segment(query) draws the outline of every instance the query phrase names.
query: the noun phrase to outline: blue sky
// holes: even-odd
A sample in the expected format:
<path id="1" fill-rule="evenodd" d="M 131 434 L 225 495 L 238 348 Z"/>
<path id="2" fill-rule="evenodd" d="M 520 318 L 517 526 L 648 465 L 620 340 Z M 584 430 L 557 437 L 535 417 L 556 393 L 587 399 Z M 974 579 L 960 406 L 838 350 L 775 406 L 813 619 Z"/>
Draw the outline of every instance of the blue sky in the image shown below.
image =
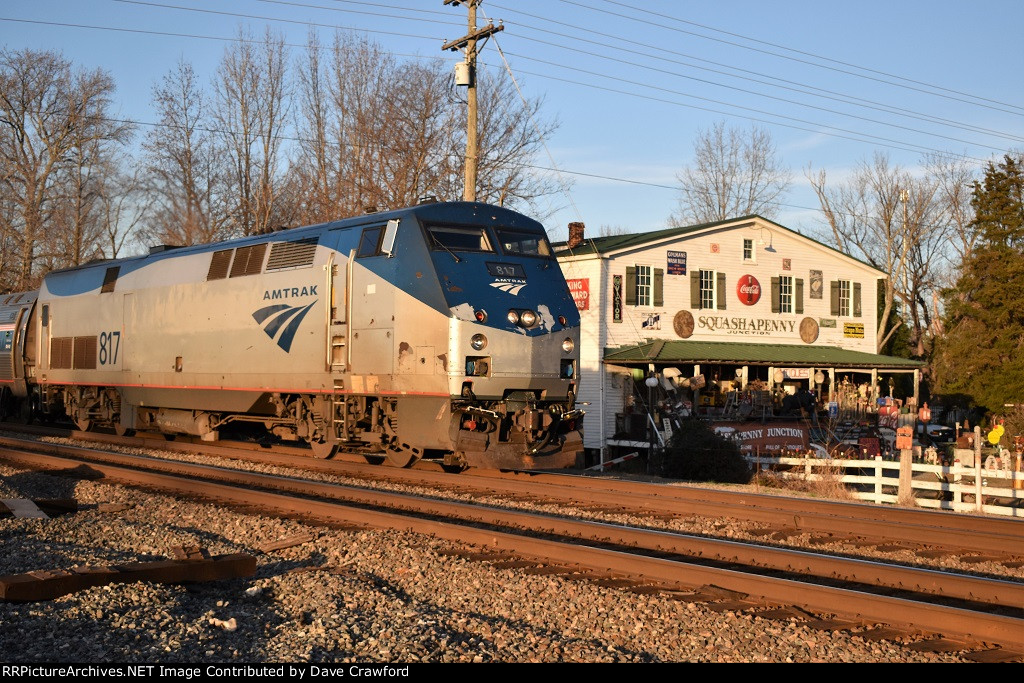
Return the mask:
<path id="1" fill-rule="evenodd" d="M 606 225 L 633 231 L 660 229 L 676 206 L 675 175 L 691 158 L 694 134 L 720 120 L 746 127 L 754 120 L 771 131 L 783 162 L 793 169 L 794 184 L 777 217 L 780 223 L 809 233 L 819 225 L 817 202 L 803 175 L 809 163 L 838 181 L 877 151 L 887 152 L 896 164 L 916 167 L 924 150 L 958 153 L 982 163 L 1012 149 L 1024 150 L 1024 3 L 1012 0 L 827 3 L 798 0 L 771 3 L 741 0 L 725 3 L 655 0 L 484 0 L 480 16 L 504 20 L 505 30 L 496 37 L 527 97 L 544 97 L 544 114 L 561 122 L 537 164 L 565 169 L 571 192 L 550 198 L 546 223 L 554 238 L 564 238 L 568 221 L 584 220 L 591 235 Z M 443 42 L 465 33 L 466 12 L 437 0 L 295 0 L 168 0 L 161 2 L 114 0 L 6 0 L 0 7 L 0 37 L 6 48 L 58 49 L 80 66 L 107 69 L 117 82 L 121 116 L 143 121 L 155 120 L 150 104 L 151 87 L 183 56 L 192 61 L 201 77 L 208 81 L 228 41 L 243 24 L 259 34 L 267 24 L 296 46 L 304 44 L 308 23 L 358 30 L 398 54 L 457 62 L 460 56 L 438 50 Z M 481 60 L 495 68 L 503 68 L 493 42 L 485 47 Z M 211 38 L 157 35 L 154 31 Z"/>

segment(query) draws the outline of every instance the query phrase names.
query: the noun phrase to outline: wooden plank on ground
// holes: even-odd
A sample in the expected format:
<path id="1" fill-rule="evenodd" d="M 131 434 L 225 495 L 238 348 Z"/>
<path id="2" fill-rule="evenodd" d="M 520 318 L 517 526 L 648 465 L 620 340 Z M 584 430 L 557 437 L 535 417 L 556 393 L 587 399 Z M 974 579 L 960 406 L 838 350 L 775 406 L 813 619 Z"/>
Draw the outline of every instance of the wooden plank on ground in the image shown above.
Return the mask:
<path id="1" fill-rule="evenodd" d="M 310 533 L 304 533 L 278 539 L 277 541 L 267 542 L 257 547 L 260 551 L 265 553 L 301 545 L 314 540 L 314 535 Z"/>
<path id="2" fill-rule="evenodd" d="M 201 582 L 249 576 L 256 572 L 256 560 L 252 555 L 237 553 L 196 560 L 170 560 L 103 566 L 90 566 L 64 570 L 39 570 L 22 574 L 0 576 L 0 600 L 11 602 L 27 602 L 49 600 L 99 585 L 145 581 L 168 583 Z"/>

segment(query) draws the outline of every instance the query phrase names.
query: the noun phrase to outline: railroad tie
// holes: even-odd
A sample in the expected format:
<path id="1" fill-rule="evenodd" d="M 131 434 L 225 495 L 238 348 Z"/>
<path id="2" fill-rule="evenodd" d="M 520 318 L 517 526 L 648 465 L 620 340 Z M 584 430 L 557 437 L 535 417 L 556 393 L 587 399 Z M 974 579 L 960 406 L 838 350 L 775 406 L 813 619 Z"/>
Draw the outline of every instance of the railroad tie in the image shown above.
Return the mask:
<path id="1" fill-rule="evenodd" d="M 167 583 L 199 582 L 249 576 L 255 573 L 256 563 L 254 556 L 239 553 L 192 559 L 167 560 L 104 566 L 89 566 L 77 567 L 70 570 L 36 570 L 21 574 L 0 576 L 0 600 L 11 602 L 30 602 L 48 600 L 96 586 L 108 584 L 147 581 Z"/>

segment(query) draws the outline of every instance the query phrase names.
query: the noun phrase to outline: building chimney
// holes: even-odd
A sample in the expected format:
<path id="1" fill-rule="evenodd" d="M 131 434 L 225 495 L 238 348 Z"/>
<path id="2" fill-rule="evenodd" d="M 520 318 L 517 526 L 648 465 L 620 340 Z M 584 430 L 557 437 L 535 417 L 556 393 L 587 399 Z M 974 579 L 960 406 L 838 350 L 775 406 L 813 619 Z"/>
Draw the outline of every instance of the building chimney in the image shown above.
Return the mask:
<path id="1" fill-rule="evenodd" d="M 567 246 L 571 249 L 581 244 L 584 240 L 584 233 L 585 227 L 583 222 L 571 222 L 568 224 L 569 236 Z"/>

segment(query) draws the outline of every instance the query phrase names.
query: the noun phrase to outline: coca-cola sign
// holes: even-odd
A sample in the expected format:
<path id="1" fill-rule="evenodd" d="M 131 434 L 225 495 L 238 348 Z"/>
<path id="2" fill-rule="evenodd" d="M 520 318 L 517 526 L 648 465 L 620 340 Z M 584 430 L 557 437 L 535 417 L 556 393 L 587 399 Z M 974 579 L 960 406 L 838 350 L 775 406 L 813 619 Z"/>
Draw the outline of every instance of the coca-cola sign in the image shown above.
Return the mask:
<path id="1" fill-rule="evenodd" d="M 761 294 L 761 287 L 757 279 L 751 275 L 747 274 L 740 277 L 737 286 L 737 295 L 741 303 L 750 306 L 755 304 L 759 301 Z"/>

